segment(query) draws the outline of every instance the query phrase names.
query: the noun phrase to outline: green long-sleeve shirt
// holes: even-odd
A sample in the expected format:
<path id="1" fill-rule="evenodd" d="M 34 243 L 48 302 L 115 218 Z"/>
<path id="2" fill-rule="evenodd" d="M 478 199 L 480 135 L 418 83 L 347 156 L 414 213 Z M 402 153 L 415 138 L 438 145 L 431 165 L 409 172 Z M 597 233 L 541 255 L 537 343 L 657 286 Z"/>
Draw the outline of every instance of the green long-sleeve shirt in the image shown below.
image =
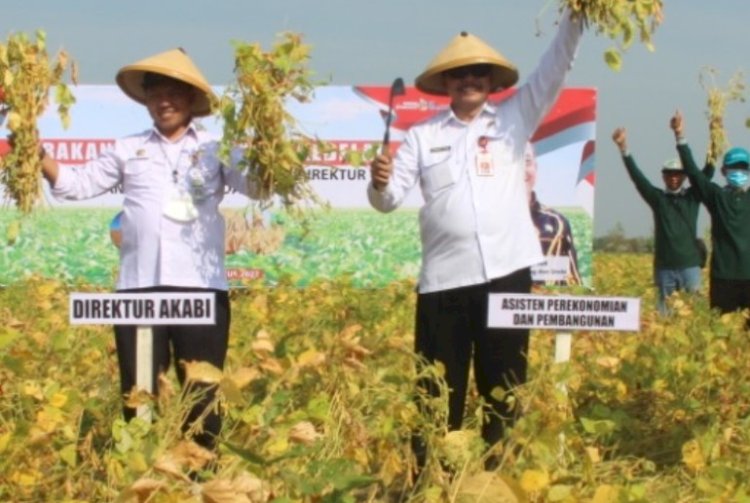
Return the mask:
<path id="1" fill-rule="evenodd" d="M 658 269 L 680 269 L 699 266 L 700 262 L 699 252 L 695 242 L 698 212 L 700 204 L 700 198 L 698 192 L 692 187 L 682 190 L 678 193 L 672 194 L 654 186 L 642 173 L 638 167 L 632 155 L 627 154 L 623 156 L 623 161 L 630 177 L 640 195 L 652 210 L 654 225 L 654 267 Z M 709 178 L 713 175 L 714 169 L 711 165 L 705 167 L 704 171 Z"/>
<path id="2" fill-rule="evenodd" d="M 691 182 L 691 186 L 695 187 L 711 216 L 712 253 L 710 275 L 714 278 L 736 280 L 750 280 L 750 191 L 726 187 L 722 187 L 712 182 L 703 175 L 695 163 L 689 146 L 684 143 L 678 143 L 677 148 L 681 161 Z"/>

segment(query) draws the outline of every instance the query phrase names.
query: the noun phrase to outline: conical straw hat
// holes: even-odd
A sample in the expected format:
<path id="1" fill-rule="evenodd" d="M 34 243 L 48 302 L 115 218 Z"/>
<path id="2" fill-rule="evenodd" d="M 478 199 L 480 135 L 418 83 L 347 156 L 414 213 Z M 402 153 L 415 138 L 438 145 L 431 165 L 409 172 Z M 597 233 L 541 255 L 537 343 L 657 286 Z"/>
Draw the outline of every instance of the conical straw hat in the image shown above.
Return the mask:
<path id="1" fill-rule="evenodd" d="M 518 72 L 515 66 L 499 53 L 479 38 L 466 32 L 462 32 L 453 38 L 445 48 L 432 60 L 424 71 L 416 79 L 415 84 L 417 88 L 426 93 L 438 95 L 446 95 L 446 90 L 443 81 L 442 72 L 458 67 L 476 64 L 492 64 L 491 85 L 493 91 L 510 87 L 518 81 Z"/>
<path id="2" fill-rule="evenodd" d="M 211 114 L 211 102 L 214 95 L 210 85 L 192 61 L 182 49 L 174 49 L 144 59 L 130 65 L 125 66 L 119 70 L 116 76 L 116 82 L 126 95 L 141 104 L 145 104 L 145 92 L 142 85 L 144 74 L 150 72 L 173 78 L 189 84 L 197 89 L 196 98 L 192 108 L 193 116 L 203 116 Z"/>

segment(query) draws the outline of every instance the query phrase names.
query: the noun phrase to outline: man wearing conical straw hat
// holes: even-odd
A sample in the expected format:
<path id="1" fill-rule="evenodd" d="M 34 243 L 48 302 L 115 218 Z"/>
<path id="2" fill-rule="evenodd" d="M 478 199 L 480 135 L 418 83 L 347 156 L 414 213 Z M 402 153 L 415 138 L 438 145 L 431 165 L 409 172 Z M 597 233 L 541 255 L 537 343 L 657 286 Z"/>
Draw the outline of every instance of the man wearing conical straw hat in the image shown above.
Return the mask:
<path id="1" fill-rule="evenodd" d="M 416 79 L 416 87 L 426 93 L 451 97 L 449 109 L 411 128 L 395 155 L 381 154 L 371 163 L 371 180 L 367 194 L 372 206 L 385 213 L 398 207 L 412 188 L 419 185 L 424 201 L 419 217 L 423 264 L 419 275 L 415 351 L 427 361 L 443 363 L 449 394 L 448 428 L 455 430 L 462 426 L 470 362 L 473 358 L 477 387 L 488 406 L 482 426 L 482 437 L 490 447 L 502 439 L 504 426 L 512 422 L 515 411 L 494 390 L 506 390 L 526 380 L 529 330 L 487 329 L 488 294 L 498 292 L 530 293 L 531 286 L 530 266 L 545 261 L 530 214 L 525 183 L 525 145 L 559 95 L 576 53 L 582 30 L 582 19 L 565 12 L 553 41 L 536 68 L 512 96 L 495 106 L 487 102 L 490 93 L 511 87 L 518 81 L 518 70 L 508 59 L 474 35 L 464 32 L 453 38 Z M 424 442 L 417 435 L 413 443 L 418 465 L 423 465 L 427 456 Z M 431 394 L 439 393 L 437 384 L 425 381 L 424 386 Z M 487 466 L 492 467 L 495 459 L 489 456 Z"/>
<path id="2" fill-rule="evenodd" d="M 224 259 L 224 220 L 218 208 L 227 186 L 247 195 L 253 195 L 241 171 L 223 165 L 218 159 L 218 141 L 193 120 L 209 114 L 214 97 L 211 87 L 193 62 L 182 49 L 173 49 L 120 68 L 115 81 L 126 95 L 145 106 L 153 122 L 153 127 L 116 141 L 113 148 L 85 165 L 61 168 L 56 161 L 42 150 L 43 174 L 51 185 L 53 194 L 57 199 L 78 200 L 95 197 L 121 185 L 124 197 L 121 220 L 120 266 L 116 289 L 121 292 L 215 292 L 215 325 L 162 325 L 153 327 L 153 390 L 157 390 L 158 374 L 167 372 L 173 355 L 179 379 L 184 382 L 183 361 L 205 361 L 221 369 L 227 350 L 230 315 Z M 136 326 L 115 326 L 122 392 L 128 394 L 136 383 Z M 200 444 L 213 449 L 222 422 L 212 407 L 194 439 Z M 189 427 L 214 398 L 210 388 L 201 401 L 192 410 L 184 427 Z M 135 410 L 127 405 L 123 409 L 127 420 L 134 416 Z"/>

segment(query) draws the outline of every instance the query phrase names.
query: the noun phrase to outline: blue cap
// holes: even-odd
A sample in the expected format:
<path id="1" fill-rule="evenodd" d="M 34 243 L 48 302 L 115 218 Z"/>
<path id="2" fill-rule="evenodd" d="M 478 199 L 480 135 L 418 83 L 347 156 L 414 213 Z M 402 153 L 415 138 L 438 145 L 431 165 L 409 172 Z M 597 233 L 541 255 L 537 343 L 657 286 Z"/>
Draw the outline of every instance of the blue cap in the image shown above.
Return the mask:
<path id="1" fill-rule="evenodd" d="M 723 166 L 729 168 L 742 168 L 747 169 L 750 165 L 750 155 L 746 149 L 739 147 L 734 147 L 727 151 L 723 159 Z"/>

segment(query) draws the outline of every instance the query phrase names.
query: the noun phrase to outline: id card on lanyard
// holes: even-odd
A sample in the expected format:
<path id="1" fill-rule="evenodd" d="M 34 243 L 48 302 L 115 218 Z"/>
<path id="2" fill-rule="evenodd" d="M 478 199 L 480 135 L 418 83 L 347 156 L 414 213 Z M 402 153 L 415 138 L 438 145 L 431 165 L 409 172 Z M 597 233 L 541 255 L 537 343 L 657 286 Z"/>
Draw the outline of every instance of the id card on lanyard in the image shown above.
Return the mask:
<path id="1" fill-rule="evenodd" d="M 495 167 L 492 155 L 487 148 L 489 142 L 488 137 L 483 135 L 478 138 L 478 149 L 475 161 L 475 166 L 477 175 L 487 177 L 495 175 Z"/>

